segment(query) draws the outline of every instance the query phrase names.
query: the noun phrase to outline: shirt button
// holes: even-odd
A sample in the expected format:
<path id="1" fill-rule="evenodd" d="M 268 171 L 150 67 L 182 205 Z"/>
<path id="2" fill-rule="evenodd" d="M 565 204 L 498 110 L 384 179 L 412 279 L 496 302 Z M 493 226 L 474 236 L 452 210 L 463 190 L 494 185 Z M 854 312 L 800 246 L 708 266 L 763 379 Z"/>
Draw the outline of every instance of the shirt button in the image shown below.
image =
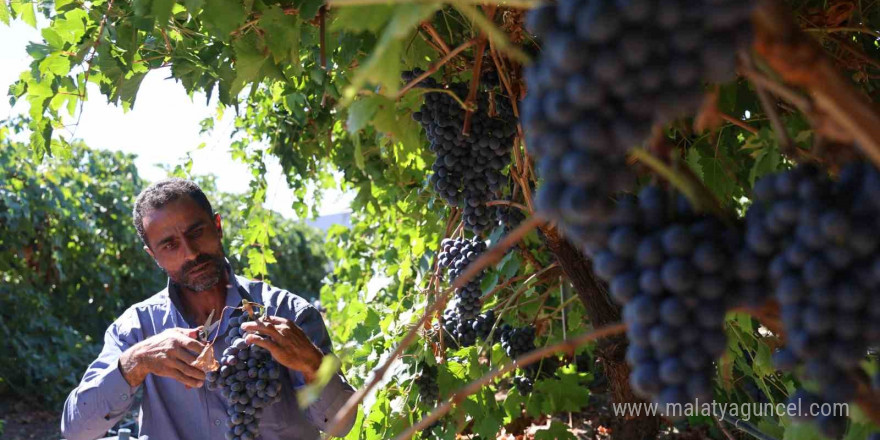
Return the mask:
<path id="1" fill-rule="evenodd" d="M 215 426 L 219 426 L 221 424 L 221 420 L 216 418 L 214 422 Z"/>
<path id="2" fill-rule="evenodd" d="M 120 394 L 122 395 L 120 396 L 123 401 L 128 399 L 129 396 L 128 395 L 123 393 L 124 394 Z"/>

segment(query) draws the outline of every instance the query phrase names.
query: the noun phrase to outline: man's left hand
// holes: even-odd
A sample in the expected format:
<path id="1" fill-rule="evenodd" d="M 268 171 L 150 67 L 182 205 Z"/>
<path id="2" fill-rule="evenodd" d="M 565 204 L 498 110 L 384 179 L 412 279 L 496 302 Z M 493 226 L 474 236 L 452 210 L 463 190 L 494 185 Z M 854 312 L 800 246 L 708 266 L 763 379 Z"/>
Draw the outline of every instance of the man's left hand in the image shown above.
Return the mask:
<path id="1" fill-rule="evenodd" d="M 268 350 L 274 359 L 282 365 L 292 370 L 302 373 L 307 383 L 312 382 L 322 362 L 323 354 L 321 350 L 315 346 L 302 329 L 293 322 L 284 318 L 273 316 L 265 316 L 256 321 L 249 321 L 241 324 L 241 330 L 250 333 L 244 337 L 247 344 L 254 344 Z M 258 332 L 262 335 L 255 334 L 250 332 Z"/>

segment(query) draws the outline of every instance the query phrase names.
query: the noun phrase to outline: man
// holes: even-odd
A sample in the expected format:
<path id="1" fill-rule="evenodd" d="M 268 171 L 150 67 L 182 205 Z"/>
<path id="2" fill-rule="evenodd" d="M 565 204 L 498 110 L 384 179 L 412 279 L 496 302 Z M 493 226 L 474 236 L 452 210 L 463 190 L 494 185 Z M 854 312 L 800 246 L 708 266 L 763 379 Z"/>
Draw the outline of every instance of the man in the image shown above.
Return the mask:
<path id="1" fill-rule="evenodd" d="M 316 439 L 354 391 L 338 373 L 333 377 L 316 402 L 304 409 L 299 409 L 294 390 L 314 380 L 324 355 L 331 352 L 331 343 L 321 316 L 307 301 L 292 293 L 234 275 L 226 259 L 221 245 L 222 231 L 221 217 L 215 213 L 205 195 L 195 183 L 181 179 L 167 179 L 151 185 L 138 196 L 134 210 L 134 223 L 146 251 L 169 277 L 167 288 L 148 299 L 129 308 L 106 330 L 104 347 L 100 355 L 88 368 L 79 386 L 70 393 L 63 410 L 61 429 L 67 440 L 98 439 L 130 409 L 134 392 L 143 387 L 143 401 L 139 419 L 140 435 L 156 440 L 194 440 L 227 438 L 227 403 L 218 390 L 211 391 L 204 387 L 205 372 L 190 365 L 206 345 L 198 337 L 199 324 L 206 322 L 211 312 L 220 325 L 209 332 L 211 339 L 219 331 L 213 353 L 218 360 L 226 345 L 224 338 L 234 308 L 240 306 L 243 296 L 266 306 L 273 319 L 267 324 L 245 323 L 241 330 L 257 331 L 266 336 L 248 335 L 245 342 L 266 348 L 278 363 L 287 368 L 289 374 L 282 374 L 282 400 L 264 409 L 260 423 L 260 433 L 263 440 Z M 351 429 L 352 420 L 345 428 L 345 433 Z"/>

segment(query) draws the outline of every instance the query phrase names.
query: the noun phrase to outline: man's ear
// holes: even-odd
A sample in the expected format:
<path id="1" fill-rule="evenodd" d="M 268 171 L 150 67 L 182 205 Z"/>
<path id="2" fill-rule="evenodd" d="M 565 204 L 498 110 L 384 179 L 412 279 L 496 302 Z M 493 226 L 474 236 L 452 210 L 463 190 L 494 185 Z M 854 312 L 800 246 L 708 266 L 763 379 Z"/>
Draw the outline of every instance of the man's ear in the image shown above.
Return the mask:
<path id="1" fill-rule="evenodd" d="M 143 248 L 145 252 L 149 254 L 155 261 L 155 256 L 152 250 L 146 245 L 144 245 Z"/>
<path id="2" fill-rule="evenodd" d="M 221 217 L 219 213 L 215 213 L 214 216 L 214 223 L 220 237 L 222 238 L 223 234 L 222 227 L 222 221 Z"/>

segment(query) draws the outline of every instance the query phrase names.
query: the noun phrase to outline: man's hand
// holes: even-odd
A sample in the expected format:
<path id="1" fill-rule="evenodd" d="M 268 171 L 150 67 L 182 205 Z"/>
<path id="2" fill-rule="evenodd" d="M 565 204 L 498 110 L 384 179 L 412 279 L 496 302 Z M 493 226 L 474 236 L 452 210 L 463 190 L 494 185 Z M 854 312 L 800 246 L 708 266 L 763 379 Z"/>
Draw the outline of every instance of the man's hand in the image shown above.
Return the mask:
<path id="1" fill-rule="evenodd" d="M 144 340 L 133 346 L 121 355 L 119 361 L 119 367 L 123 376 L 132 387 L 139 386 L 145 379 L 148 373 L 175 379 L 189 387 L 196 388 L 201 387 L 205 378 L 205 372 L 191 365 L 202 350 L 205 344 L 196 339 L 199 329 L 172 328 Z"/>
<path id="2" fill-rule="evenodd" d="M 246 322 L 241 325 L 242 331 L 251 332 L 260 332 L 263 336 L 251 333 L 245 336 L 245 341 L 249 344 L 254 344 L 268 350 L 276 361 L 288 368 L 302 373 L 307 383 L 312 382 L 323 359 L 323 352 L 315 346 L 301 328 L 291 321 L 280 317 L 264 317 L 259 320 Z"/>

